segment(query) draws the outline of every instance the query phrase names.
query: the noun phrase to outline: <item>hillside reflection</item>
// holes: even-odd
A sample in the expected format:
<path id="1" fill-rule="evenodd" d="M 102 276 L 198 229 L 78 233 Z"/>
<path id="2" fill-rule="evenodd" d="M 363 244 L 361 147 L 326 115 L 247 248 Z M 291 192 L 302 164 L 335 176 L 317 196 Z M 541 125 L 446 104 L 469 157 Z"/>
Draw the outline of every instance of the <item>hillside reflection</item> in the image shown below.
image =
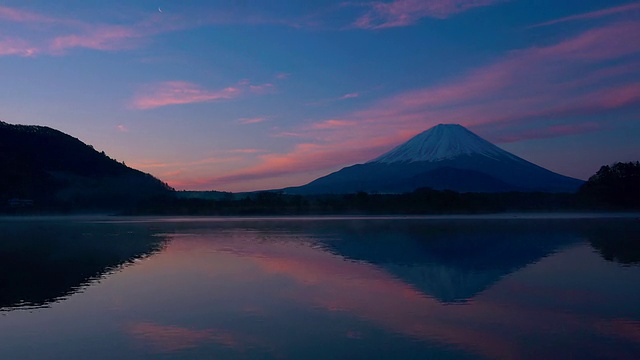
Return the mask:
<path id="1" fill-rule="evenodd" d="M 628 222 L 618 226 L 600 227 L 594 228 L 588 233 L 587 237 L 591 245 L 605 260 L 619 263 L 626 266 L 634 265 L 639 267 L 640 263 L 640 220 L 633 222 Z"/>
<path id="2" fill-rule="evenodd" d="M 117 225 L 69 221 L 39 221 L 14 219 L 0 222 L 0 309 L 7 310 L 22 308 L 43 307 L 64 299 L 101 277 L 134 261 L 151 255 L 163 248 L 165 241 L 162 237 L 156 236 L 148 227 L 129 224 L 121 224 Z"/>

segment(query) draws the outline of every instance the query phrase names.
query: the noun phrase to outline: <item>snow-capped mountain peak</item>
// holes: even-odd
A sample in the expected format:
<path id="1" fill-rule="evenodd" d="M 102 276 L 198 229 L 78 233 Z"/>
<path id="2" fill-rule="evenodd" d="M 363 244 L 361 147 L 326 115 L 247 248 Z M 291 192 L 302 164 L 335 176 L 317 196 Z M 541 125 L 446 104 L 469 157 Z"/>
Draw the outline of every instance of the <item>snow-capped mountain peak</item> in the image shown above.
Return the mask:
<path id="1" fill-rule="evenodd" d="M 440 124 L 415 136 L 406 142 L 375 159 L 368 162 L 371 163 L 381 163 L 410 162 L 427 161 L 431 162 L 455 158 L 461 155 L 468 155 L 477 154 L 496 159 L 507 157 L 511 159 L 518 158 L 483 139 L 459 124 Z"/>
<path id="2" fill-rule="evenodd" d="M 362 191 L 372 193 L 406 193 L 421 188 L 467 192 L 547 191 L 552 192 L 575 192 L 584 181 L 567 177 L 550 171 L 507 152 L 481 138 L 460 125 L 448 124 L 441 124 L 417 135 L 408 141 L 385 154 L 364 164 L 352 165 L 317 179 L 303 186 L 284 189 L 291 194 L 341 194 L 354 193 Z"/>

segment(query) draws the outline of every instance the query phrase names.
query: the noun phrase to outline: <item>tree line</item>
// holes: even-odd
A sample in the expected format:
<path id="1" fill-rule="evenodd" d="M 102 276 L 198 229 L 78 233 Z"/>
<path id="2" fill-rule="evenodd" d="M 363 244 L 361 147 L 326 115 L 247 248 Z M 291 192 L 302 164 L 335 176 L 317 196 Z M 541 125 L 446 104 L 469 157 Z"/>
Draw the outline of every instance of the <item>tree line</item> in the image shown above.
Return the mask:
<path id="1" fill-rule="evenodd" d="M 205 215 L 210 216 L 259 215 L 365 215 L 471 214 L 510 212 L 583 211 L 625 211 L 640 210 L 640 162 L 627 162 L 604 166 L 595 174 L 575 193 L 516 192 L 494 193 L 462 193 L 446 190 L 442 191 L 425 188 L 418 189 L 410 193 L 398 194 L 357 193 L 338 195 L 292 195 L 279 191 L 265 191 L 239 196 L 231 194 L 206 198 L 181 197 L 179 192 L 170 191 L 157 196 L 149 197 L 134 204 L 130 203 L 116 211 L 121 214 L 134 215 Z M 21 213 L 38 212 L 37 207 L 5 208 L 5 212 Z M 59 209 L 49 208 L 49 212 L 71 212 L 83 210 L 67 207 Z"/>
<path id="2" fill-rule="evenodd" d="M 628 162 L 604 166 L 583 185 L 577 193 L 514 192 L 498 193 L 462 193 L 446 190 L 442 191 L 425 188 L 402 194 L 375 194 L 362 192 L 342 195 L 290 195 L 276 191 L 267 191 L 250 194 L 238 199 L 229 196 L 216 199 L 207 199 L 170 197 L 156 198 L 142 204 L 131 212 L 131 214 L 178 215 L 300 215 L 346 214 L 376 215 L 411 214 L 470 214 L 514 212 L 569 211 L 621 211 L 640 210 L 640 162 Z"/>

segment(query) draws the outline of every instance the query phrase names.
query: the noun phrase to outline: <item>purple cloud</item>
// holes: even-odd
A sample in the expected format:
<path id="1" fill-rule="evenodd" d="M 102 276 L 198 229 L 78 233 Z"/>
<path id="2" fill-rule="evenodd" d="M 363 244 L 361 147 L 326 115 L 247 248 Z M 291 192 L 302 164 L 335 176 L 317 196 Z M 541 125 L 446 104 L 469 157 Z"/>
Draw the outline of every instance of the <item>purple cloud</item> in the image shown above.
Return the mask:
<path id="1" fill-rule="evenodd" d="M 133 108 L 143 110 L 172 105 L 209 102 L 238 97 L 242 91 L 236 87 L 229 87 L 219 90 L 213 91 L 204 89 L 195 84 L 182 81 L 167 81 L 144 86 L 138 94 L 134 98 L 131 104 Z"/>
<path id="2" fill-rule="evenodd" d="M 505 0 L 396 0 L 389 2 L 382 2 L 378 1 L 374 2 L 352 4 L 355 6 L 361 6 L 369 8 L 367 12 L 356 19 L 352 26 L 356 28 L 365 29 L 380 29 L 413 25 L 421 19 L 427 17 L 441 19 L 478 7 L 490 6 Z"/>
<path id="3" fill-rule="evenodd" d="M 631 3 L 623 5 L 582 14 L 581 14 L 560 18 L 530 26 L 530 28 L 541 27 L 553 25 L 561 23 L 579 20 L 586 20 L 602 18 L 602 17 L 614 15 L 627 13 L 640 10 L 640 3 Z"/>

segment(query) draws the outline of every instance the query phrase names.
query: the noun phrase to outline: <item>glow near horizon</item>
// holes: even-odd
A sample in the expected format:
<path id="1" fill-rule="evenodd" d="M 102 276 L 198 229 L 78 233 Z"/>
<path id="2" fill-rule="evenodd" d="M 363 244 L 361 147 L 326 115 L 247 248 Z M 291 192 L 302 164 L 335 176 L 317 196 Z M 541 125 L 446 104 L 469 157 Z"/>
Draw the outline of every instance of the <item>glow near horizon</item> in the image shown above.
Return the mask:
<path id="1" fill-rule="evenodd" d="M 118 1 L 91 3 L 5 1 L 0 7 L 0 73 L 6 86 L 0 90 L 0 119 L 10 123 L 46 125 L 64 131 L 126 163 L 154 175 L 178 189 L 245 191 L 300 185 L 342 167 L 370 160 L 437 123 L 458 123 L 519 156 L 557 172 L 584 179 L 605 163 L 638 160 L 640 152 L 640 61 L 640 2 L 610 1 L 605 8 L 599 1 L 434 0 L 410 0 L 350 2 L 334 1 L 192 1 L 187 4 L 169 0 L 150 3 L 142 1 Z"/>

